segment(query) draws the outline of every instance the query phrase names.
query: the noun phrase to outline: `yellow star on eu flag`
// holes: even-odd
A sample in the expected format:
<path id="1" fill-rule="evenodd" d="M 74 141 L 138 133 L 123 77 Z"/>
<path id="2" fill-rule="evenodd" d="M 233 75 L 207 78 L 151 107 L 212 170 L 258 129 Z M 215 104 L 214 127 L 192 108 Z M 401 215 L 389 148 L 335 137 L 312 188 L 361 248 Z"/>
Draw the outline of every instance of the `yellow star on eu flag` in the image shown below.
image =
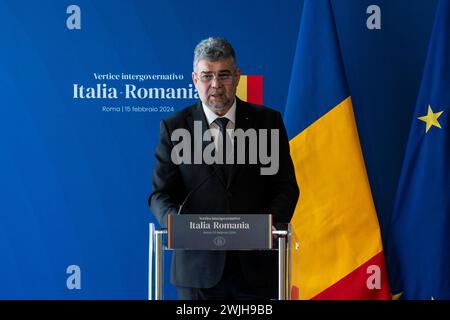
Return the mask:
<path id="1" fill-rule="evenodd" d="M 437 126 L 435 127 L 441 128 L 441 126 L 437 119 L 439 118 L 439 116 L 444 112 L 442 111 L 434 113 L 431 107 L 431 105 L 429 105 L 428 108 L 428 112 L 426 116 L 418 117 L 418 119 L 423 121 L 426 122 L 426 134 L 432 126 Z"/>
<path id="2" fill-rule="evenodd" d="M 404 292 L 400 292 L 396 294 L 391 293 L 391 299 L 394 300 L 399 300 L 401 297 L 403 293 Z"/>

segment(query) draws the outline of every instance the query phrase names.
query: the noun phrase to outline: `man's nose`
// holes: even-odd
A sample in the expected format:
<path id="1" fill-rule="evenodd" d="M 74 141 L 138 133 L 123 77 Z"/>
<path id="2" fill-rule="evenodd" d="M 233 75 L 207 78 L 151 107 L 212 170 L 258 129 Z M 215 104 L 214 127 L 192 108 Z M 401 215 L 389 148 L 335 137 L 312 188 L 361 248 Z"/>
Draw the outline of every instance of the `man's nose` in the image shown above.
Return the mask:
<path id="1" fill-rule="evenodd" d="M 221 85 L 221 81 L 216 77 L 213 77 L 212 81 L 211 82 L 211 86 L 214 88 L 220 88 L 222 84 Z"/>

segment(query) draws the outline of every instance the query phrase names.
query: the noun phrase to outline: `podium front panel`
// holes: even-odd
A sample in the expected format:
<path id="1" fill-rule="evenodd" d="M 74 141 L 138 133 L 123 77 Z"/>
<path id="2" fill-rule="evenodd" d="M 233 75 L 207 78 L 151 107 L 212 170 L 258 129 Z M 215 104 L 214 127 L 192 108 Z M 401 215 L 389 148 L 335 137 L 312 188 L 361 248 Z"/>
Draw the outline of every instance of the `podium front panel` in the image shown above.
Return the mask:
<path id="1" fill-rule="evenodd" d="M 168 248 L 173 249 L 196 250 L 268 250 L 272 249 L 272 216 L 263 214 L 222 215 L 188 214 L 183 214 L 179 215 L 169 215 L 168 220 Z"/>

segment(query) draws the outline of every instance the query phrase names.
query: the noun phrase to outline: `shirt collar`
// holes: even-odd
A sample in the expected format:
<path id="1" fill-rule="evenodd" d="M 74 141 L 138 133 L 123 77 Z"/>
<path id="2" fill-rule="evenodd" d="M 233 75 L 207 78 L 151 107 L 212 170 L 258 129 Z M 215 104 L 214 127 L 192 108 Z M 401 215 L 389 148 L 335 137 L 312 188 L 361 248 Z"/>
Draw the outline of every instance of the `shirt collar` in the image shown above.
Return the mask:
<path id="1" fill-rule="evenodd" d="M 208 124 L 209 125 L 215 121 L 216 119 L 220 117 L 212 111 L 210 109 L 207 105 L 202 102 L 203 111 L 204 111 Z M 228 111 L 223 117 L 224 117 L 228 118 L 234 125 L 236 118 L 236 97 L 231 107 Z"/>

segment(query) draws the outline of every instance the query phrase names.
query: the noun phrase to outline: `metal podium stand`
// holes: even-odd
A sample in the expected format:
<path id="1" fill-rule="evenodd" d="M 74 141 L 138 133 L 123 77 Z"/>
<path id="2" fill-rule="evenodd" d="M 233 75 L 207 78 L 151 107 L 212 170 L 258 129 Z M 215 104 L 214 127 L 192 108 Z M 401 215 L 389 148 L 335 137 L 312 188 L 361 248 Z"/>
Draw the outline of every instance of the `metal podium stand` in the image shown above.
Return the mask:
<path id="1" fill-rule="evenodd" d="M 149 245 L 148 292 L 148 300 L 163 300 L 164 258 L 164 251 L 169 249 L 164 244 L 164 238 L 167 234 L 167 229 L 156 230 L 154 224 L 150 222 L 149 227 Z M 290 300 L 291 296 L 291 266 L 292 238 L 291 226 L 289 223 L 287 230 L 272 230 L 272 237 L 278 240 L 278 249 L 271 249 L 278 251 L 278 300 Z"/>

